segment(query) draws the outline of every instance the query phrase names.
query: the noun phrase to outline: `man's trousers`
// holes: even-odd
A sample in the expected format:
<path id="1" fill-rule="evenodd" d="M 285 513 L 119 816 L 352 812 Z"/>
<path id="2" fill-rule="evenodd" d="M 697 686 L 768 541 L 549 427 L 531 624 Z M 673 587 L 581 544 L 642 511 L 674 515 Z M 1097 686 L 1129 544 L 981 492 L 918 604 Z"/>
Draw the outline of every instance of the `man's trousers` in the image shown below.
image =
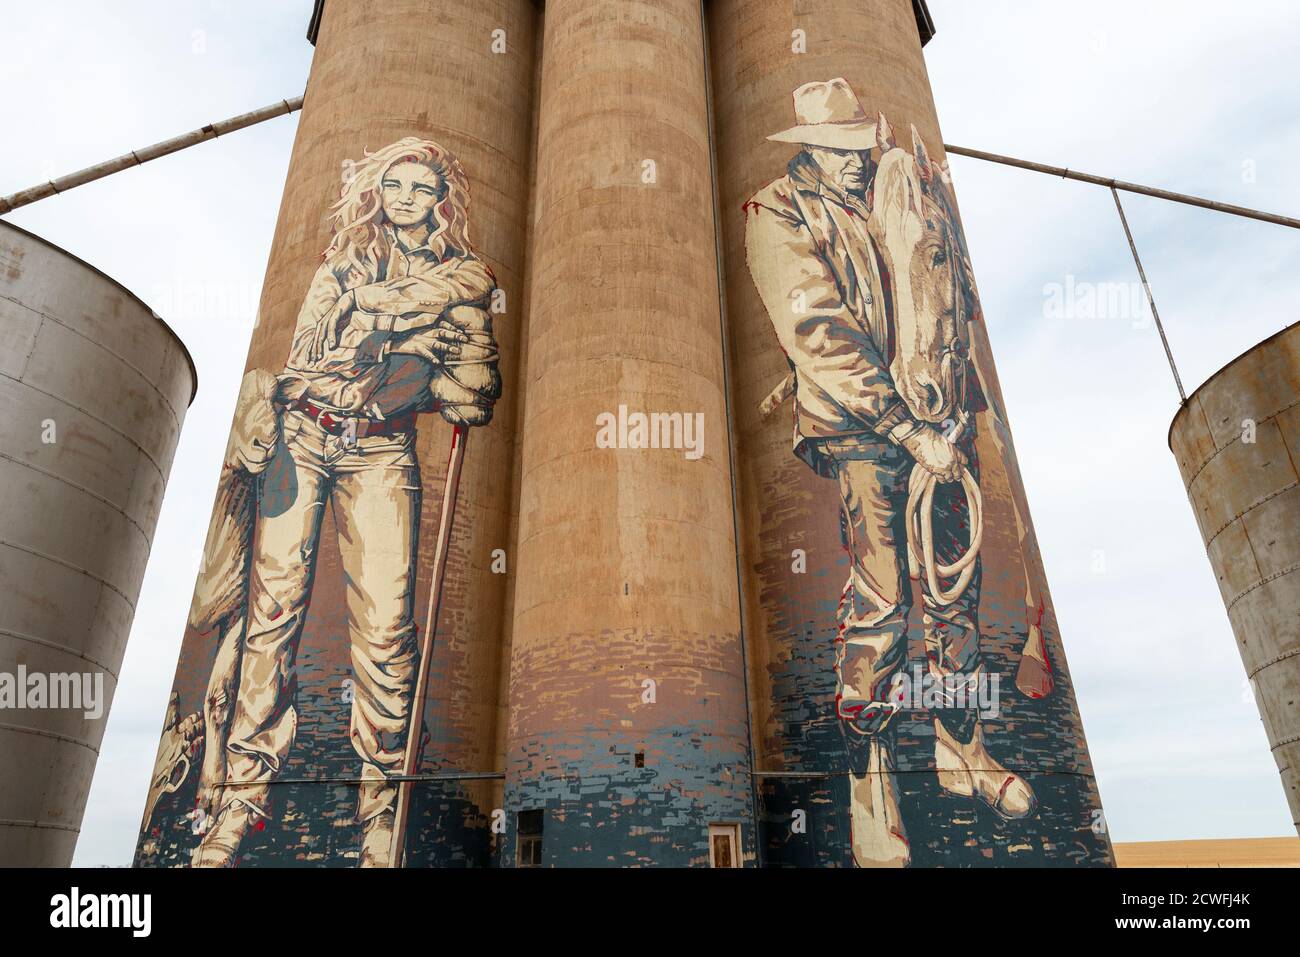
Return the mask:
<path id="1" fill-rule="evenodd" d="M 836 441 L 822 447 L 834 463 L 841 496 L 841 534 L 850 559 L 850 574 L 840 601 L 836 660 L 837 712 L 855 732 L 870 734 L 880 729 L 896 710 L 890 706 L 891 683 L 907 663 L 908 620 L 913 600 L 909 574 L 905 512 L 914 461 L 905 450 L 891 443 Z M 978 618 L 981 575 L 979 561 L 965 593 L 945 607 L 934 601 L 922 574 L 923 630 L 930 671 L 941 677 L 970 676 L 980 664 Z M 934 493 L 934 553 L 939 564 L 951 564 L 967 550 L 970 537 L 969 507 L 960 483 L 944 483 Z M 972 435 L 958 443 L 977 482 L 978 470 Z M 950 587 L 953 580 L 939 579 L 940 587 Z"/>

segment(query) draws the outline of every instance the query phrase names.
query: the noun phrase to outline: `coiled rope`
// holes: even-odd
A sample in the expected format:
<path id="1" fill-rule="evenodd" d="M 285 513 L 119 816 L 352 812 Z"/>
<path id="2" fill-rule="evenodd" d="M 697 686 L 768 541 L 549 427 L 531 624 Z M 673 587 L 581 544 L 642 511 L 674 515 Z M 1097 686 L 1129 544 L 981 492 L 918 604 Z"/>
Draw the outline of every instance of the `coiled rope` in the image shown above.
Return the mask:
<path id="1" fill-rule="evenodd" d="M 968 467 L 964 467 L 960 481 L 965 493 L 968 505 L 969 543 L 964 553 L 951 564 L 940 564 L 935 554 L 933 524 L 934 494 L 940 482 L 937 476 L 916 462 L 912 468 L 909 480 L 909 494 L 905 512 L 909 565 L 912 577 L 920 579 L 923 574 L 931 600 L 942 606 L 950 605 L 962 596 L 971 582 L 982 542 L 983 526 L 982 498 L 978 483 Z M 953 439 L 966 427 L 969 415 L 963 410 Z M 940 579 L 957 576 L 957 580 L 947 590 L 940 587 Z"/>

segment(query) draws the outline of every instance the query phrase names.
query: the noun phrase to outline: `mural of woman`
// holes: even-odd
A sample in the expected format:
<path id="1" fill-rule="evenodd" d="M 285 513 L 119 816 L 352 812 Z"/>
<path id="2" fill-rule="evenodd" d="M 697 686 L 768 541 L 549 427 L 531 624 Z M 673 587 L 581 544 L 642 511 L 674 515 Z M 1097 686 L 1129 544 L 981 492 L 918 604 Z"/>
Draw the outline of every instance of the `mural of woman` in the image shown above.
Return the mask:
<path id="1" fill-rule="evenodd" d="M 341 197 L 331 211 L 333 236 L 303 300 L 285 368 L 275 375 L 256 369 L 245 378 L 190 622 L 221 636 L 204 708 L 206 749 L 198 794 L 208 822 L 192 860 L 196 866 L 231 866 L 247 831 L 271 819 L 269 788 L 293 746 L 297 722 L 293 665 L 307 616 L 325 507 L 332 511 L 341 563 L 353 682 L 349 740 L 362 763 L 357 820 L 362 829 L 360 866 L 388 866 L 391 849 L 396 783 L 408 734 L 418 661 L 414 615 L 421 481 L 415 441 L 417 413 L 435 411 L 458 426 L 487 424 L 501 387 L 488 305 L 496 283 L 490 268 L 475 255 L 468 239 L 468 179 L 454 156 L 432 141 L 408 137 L 347 164 Z"/>

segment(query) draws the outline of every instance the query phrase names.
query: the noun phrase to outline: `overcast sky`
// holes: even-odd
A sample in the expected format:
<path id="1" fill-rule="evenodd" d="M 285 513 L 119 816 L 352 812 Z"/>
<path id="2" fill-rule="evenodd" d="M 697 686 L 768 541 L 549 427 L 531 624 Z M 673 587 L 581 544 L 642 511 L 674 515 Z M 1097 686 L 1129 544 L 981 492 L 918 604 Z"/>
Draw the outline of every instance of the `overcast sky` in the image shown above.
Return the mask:
<path id="1" fill-rule="evenodd" d="M 1112 836 L 1117 841 L 1294 835 L 1278 776 L 1166 436 L 1179 398 L 1137 286 L 1130 307 L 1089 316 L 1086 291 L 1120 292 L 1137 278 L 1109 193 L 1103 189 L 954 157 L 953 172 L 1016 442 Z M 1297 216 L 1300 186 L 1294 173 L 1300 142 L 1295 76 L 1300 57 L 1300 6 L 1279 0 L 1047 3 L 929 0 L 939 30 L 926 55 L 946 141 Z M 5 217 L 92 262 L 142 297 L 176 330 L 193 354 L 201 384 L 182 433 L 77 850 L 78 865 L 124 865 L 131 858 L 298 119 L 273 121 L 37 204 Z M 303 91 L 313 50 L 304 38 L 311 0 L 135 0 L 129 3 L 46 0 L 40 4 L 5 2 L 0 193 L 5 193 Z M 1300 233 L 1150 199 L 1125 196 L 1126 209 L 1188 391 L 1264 337 L 1295 321 L 1300 292 Z"/>

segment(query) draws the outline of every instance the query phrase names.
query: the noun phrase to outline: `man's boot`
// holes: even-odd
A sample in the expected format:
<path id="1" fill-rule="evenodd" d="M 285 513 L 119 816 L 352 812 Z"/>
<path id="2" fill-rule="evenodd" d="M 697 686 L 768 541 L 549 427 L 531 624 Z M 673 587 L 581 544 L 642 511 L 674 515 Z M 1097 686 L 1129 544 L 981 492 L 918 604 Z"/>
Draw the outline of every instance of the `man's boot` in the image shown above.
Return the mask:
<path id="1" fill-rule="evenodd" d="M 365 868 L 389 868 L 392 857 L 392 848 L 395 813 L 393 809 L 388 808 L 363 823 L 363 840 L 357 867 Z"/>
<path id="2" fill-rule="evenodd" d="M 854 862 L 859 867 L 906 867 L 910 862 L 910 849 L 902 821 L 898 801 L 898 781 L 890 745 L 883 741 L 881 734 L 873 734 L 868 740 L 868 760 L 866 774 L 860 775 L 849 771 L 851 840 Z"/>
<path id="3" fill-rule="evenodd" d="M 208 867 L 219 868 L 232 866 L 240 845 L 249 828 L 264 815 L 251 805 L 237 799 L 227 804 L 208 827 L 192 855 L 191 862 L 193 867 Z"/>
<path id="4" fill-rule="evenodd" d="M 962 796 L 978 796 L 1003 818 L 1009 820 L 1027 817 L 1035 811 L 1036 801 L 1031 788 L 1024 780 L 998 763 L 985 748 L 981 724 L 972 712 L 967 712 L 964 726 L 949 730 L 941 717 L 935 720 L 935 758 L 939 784 L 948 792 Z"/>

